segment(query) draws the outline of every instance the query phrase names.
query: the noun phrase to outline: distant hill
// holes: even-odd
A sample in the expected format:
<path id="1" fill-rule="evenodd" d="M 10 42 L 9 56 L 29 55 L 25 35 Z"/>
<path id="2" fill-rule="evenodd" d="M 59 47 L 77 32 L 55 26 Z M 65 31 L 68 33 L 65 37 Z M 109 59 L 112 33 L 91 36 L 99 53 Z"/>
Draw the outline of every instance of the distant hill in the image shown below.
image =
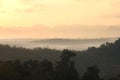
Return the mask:
<path id="1" fill-rule="evenodd" d="M 56 44 L 70 44 L 68 45 L 73 44 L 79 44 L 77 43 L 81 44 L 94 43 L 98 43 L 107 42 L 111 41 L 110 42 L 115 40 L 116 39 L 118 38 L 105 38 L 91 39 L 70 39 L 58 38 L 54 38 L 52 39 L 44 39 L 38 40 L 34 40 L 31 42 L 39 43 L 43 43 Z"/>
<path id="2" fill-rule="evenodd" d="M 105 38 L 91 39 L 70 39 L 58 38 L 54 39 L 56 38 L 52 39 L 45 39 L 37 40 L 33 40 L 32 43 L 36 43 L 41 44 L 39 43 L 46 45 L 48 45 L 48 47 L 53 48 L 60 50 L 64 49 L 65 48 L 79 51 L 80 50 L 86 50 L 88 47 L 93 46 L 98 47 L 102 44 L 106 42 L 113 42 L 118 38 Z"/>
<path id="3" fill-rule="evenodd" d="M 53 49 L 62 50 L 66 48 L 67 49 L 81 51 L 81 50 L 85 50 L 89 47 L 91 46 L 98 47 L 102 44 L 104 44 L 106 42 L 113 42 L 118 38 L 105 38 L 89 39 L 69 39 L 65 38 L 67 39 L 61 38 L 55 38 L 51 39 L 0 39 L 0 44 L 6 45 L 7 43 L 7 45 L 21 47 L 31 49 L 38 47 L 45 48 L 49 48 Z"/>

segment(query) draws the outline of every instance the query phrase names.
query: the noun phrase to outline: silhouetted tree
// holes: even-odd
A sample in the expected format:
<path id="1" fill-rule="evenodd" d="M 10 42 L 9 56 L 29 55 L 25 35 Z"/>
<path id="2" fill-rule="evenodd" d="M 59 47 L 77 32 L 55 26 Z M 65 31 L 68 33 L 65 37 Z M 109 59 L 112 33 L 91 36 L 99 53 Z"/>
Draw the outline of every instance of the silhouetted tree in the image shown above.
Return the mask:
<path id="1" fill-rule="evenodd" d="M 66 49 L 64 50 L 63 51 L 63 52 L 61 56 L 60 55 L 61 61 L 62 62 L 57 62 L 56 65 L 56 70 L 55 68 L 56 72 L 56 80 L 79 80 L 78 76 L 79 78 L 78 73 L 75 68 L 74 62 L 71 62 L 70 59 L 71 57 L 76 56 L 76 54 Z"/>
<path id="2" fill-rule="evenodd" d="M 91 66 L 87 68 L 87 71 L 88 72 L 84 73 L 82 80 L 100 80 L 99 73 L 100 72 L 98 68 L 96 67 L 98 66 Z"/>
<path id="3" fill-rule="evenodd" d="M 42 68 L 44 72 L 51 71 L 53 70 L 53 64 L 49 61 L 46 59 L 44 59 L 44 60 L 40 62 L 41 68 Z"/>
<path id="4" fill-rule="evenodd" d="M 68 63 L 70 58 L 76 56 L 76 54 L 67 49 L 64 49 L 61 56 L 60 55 L 61 61 L 61 62 L 66 63 Z"/>

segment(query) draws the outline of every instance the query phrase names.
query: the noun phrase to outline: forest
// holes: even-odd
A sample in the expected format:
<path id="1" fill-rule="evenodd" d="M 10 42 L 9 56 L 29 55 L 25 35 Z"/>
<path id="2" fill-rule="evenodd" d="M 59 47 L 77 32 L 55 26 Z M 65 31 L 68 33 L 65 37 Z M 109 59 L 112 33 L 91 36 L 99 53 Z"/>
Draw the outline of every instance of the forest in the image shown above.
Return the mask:
<path id="1" fill-rule="evenodd" d="M 21 47 L 11 47 L 8 45 L 0 45 L 0 79 L 3 80 L 120 80 L 120 71 L 119 73 L 120 67 L 120 39 L 119 39 L 112 43 L 106 42 L 108 43 L 102 44 L 99 48 L 93 47 L 89 47 L 87 50 L 83 51 L 73 51 L 66 49 L 65 49 L 62 51 L 57 50 L 53 49 L 49 49 L 45 48 L 44 49 L 40 48 L 36 48 L 32 50 L 23 48 Z M 105 63 L 103 64 L 102 65 L 107 66 L 116 65 L 117 72 L 115 70 L 115 72 L 118 73 L 113 76 L 107 75 L 109 76 L 100 76 L 102 69 L 99 68 L 101 65 L 98 65 L 102 63 L 101 62 Z M 85 67 L 86 69 L 85 71 L 80 74 L 80 73 L 78 70 L 78 68 L 82 69 L 83 66 L 79 67 L 79 66 L 76 67 L 77 64 L 76 63 L 73 59 L 77 59 L 77 61 L 81 63 L 78 64 L 88 64 L 92 62 L 93 63 Z M 109 69 L 110 72 L 112 72 L 112 69 Z M 77 57 L 80 58 L 78 61 Z M 92 58 L 93 60 L 89 59 Z M 108 66 L 107 68 L 109 68 Z M 45 56 L 46 55 L 48 56 Z M 97 62 L 98 61 L 100 62 Z"/>

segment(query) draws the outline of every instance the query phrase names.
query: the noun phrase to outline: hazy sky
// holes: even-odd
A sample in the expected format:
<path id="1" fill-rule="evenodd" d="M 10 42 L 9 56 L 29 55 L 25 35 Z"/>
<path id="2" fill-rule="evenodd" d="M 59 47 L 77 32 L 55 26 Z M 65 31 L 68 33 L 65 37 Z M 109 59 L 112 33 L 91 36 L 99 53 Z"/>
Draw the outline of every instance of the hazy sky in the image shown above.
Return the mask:
<path id="1" fill-rule="evenodd" d="M 0 0 L 0 38 L 93 38 L 112 37 L 118 37 L 120 34 L 120 0 Z"/>

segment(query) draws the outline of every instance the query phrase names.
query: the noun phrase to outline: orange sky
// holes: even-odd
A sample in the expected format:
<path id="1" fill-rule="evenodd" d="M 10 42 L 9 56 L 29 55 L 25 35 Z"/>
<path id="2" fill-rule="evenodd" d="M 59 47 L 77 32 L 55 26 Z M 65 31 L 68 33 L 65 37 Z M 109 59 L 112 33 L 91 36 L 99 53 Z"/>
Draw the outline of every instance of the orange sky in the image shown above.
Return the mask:
<path id="1" fill-rule="evenodd" d="M 0 32 L 0 38 L 92 38 L 111 37 L 117 37 L 119 36 L 120 26 L 119 28 L 120 22 L 120 1 L 118 0 L 0 0 L 0 27 L 1 25 Z"/>

